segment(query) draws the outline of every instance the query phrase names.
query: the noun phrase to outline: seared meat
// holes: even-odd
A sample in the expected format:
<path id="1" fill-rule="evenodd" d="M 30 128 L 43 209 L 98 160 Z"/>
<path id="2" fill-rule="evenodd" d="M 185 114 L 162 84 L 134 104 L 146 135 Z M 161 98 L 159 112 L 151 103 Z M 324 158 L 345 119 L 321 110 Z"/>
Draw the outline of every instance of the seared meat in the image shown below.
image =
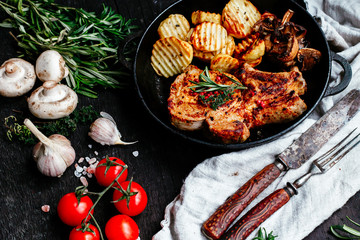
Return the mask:
<path id="1" fill-rule="evenodd" d="M 306 104 L 299 96 L 304 94 L 306 90 L 306 83 L 297 67 L 295 67 L 289 72 L 272 73 L 256 70 L 245 64 L 243 69 L 234 74 L 232 78 L 240 82 L 248 88 L 245 90 L 235 90 L 231 99 L 219 107 L 215 110 L 203 104 L 199 99 L 198 93 L 194 93 L 189 87 L 195 84 L 190 81 L 196 82 L 202 72 L 203 71 L 194 66 L 189 66 L 184 73 L 179 76 L 172 84 L 168 101 L 168 107 L 172 124 L 182 130 L 196 130 L 205 127 L 209 130 L 211 136 L 224 143 L 234 143 L 243 142 L 250 137 L 250 129 L 268 124 L 277 123 L 281 123 L 293 120 L 303 113 L 306 109 Z M 219 77 L 222 73 L 215 71 L 209 71 L 212 80 L 218 83 Z M 227 82 L 223 78 L 221 84 L 232 84 L 231 80 Z"/>

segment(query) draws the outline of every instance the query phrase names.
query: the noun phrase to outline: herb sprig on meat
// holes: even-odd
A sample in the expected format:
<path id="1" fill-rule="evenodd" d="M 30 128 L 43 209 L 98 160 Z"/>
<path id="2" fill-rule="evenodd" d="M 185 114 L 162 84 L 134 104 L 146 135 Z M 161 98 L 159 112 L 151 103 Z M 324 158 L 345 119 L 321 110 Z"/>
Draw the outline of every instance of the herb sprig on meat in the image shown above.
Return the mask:
<path id="1" fill-rule="evenodd" d="M 222 75 L 231 80 L 234 84 L 229 85 L 217 83 L 211 79 L 209 71 L 206 66 L 205 69 L 199 76 L 199 82 L 191 81 L 194 85 L 189 87 L 190 89 L 199 94 L 200 99 L 205 105 L 209 106 L 214 110 L 215 110 L 222 105 L 232 98 L 233 93 L 237 89 L 244 89 L 248 88 L 244 86 L 239 82 L 225 74 Z"/>
<path id="2" fill-rule="evenodd" d="M 127 20 L 121 15 L 116 13 L 109 7 L 104 5 L 102 13 L 98 14 L 80 9 L 64 6 L 57 4 L 52 0 L 9 0 L 7 1 L 0 1 L 0 7 L 9 17 L 0 23 L 1 27 L 17 29 L 16 36 L 11 33 L 17 41 L 18 45 L 21 49 L 21 55 L 18 57 L 28 57 L 34 60 L 44 51 L 50 49 L 56 50 L 63 56 L 70 71 L 69 75 L 66 79 L 68 86 L 72 88 L 78 93 L 95 98 L 98 94 L 92 89 L 97 86 L 116 88 L 124 87 L 126 83 L 120 79 L 130 75 L 126 70 L 110 70 L 113 65 L 117 63 L 117 52 L 120 41 L 130 33 L 136 26 L 132 25 L 132 20 Z"/>

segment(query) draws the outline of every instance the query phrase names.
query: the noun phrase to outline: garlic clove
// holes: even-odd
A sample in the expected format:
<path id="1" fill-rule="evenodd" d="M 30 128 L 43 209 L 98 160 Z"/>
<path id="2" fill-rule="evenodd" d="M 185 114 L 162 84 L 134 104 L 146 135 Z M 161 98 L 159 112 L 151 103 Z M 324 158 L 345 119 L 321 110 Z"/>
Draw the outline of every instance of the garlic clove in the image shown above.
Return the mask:
<path id="1" fill-rule="evenodd" d="M 76 156 L 75 151 L 71 145 L 71 142 L 65 137 L 59 134 L 54 134 L 48 137 L 41 133 L 36 127 L 29 119 L 25 119 L 24 123 L 29 129 L 40 141 L 40 142 L 35 145 L 33 149 L 33 157 L 37 164 L 39 171 L 43 174 L 47 176 L 56 177 L 60 177 L 65 171 L 74 161 Z"/>
<path id="2" fill-rule="evenodd" d="M 107 117 L 102 117 L 97 119 L 92 123 L 90 127 L 90 131 L 88 134 L 93 140 L 101 144 L 102 145 L 127 145 L 137 143 L 135 142 L 125 142 L 121 140 L 121 135 L 117 128 L 116 123 L 112 120 L 111 120 Z M 109 115 L 111 119 L 113 118 Z"/>

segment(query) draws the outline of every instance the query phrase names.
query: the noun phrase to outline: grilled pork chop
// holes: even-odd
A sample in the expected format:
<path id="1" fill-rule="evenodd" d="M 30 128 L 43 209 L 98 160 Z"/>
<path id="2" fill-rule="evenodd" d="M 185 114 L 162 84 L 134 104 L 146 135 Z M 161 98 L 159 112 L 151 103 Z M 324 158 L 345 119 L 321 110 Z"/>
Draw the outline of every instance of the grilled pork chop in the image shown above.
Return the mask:
<path id="1" fill-rule="evenodd" d="M 296 66 L 289 72 L 274 73 L 257 70 L 245 64 L 244 68 L 235 73 L 232 78 L 240 82 L 248 88 L 245 90 L 235 90 L 231 100 L 222 105 L 215 110 L 203 104 L 199 99 L 198 93 L 195 93 L 188 87 L 194 85 L 202 71 L 194 66 L 189 66 L 183 74 L 179 75 L 171 86 L 170 95 L 168 102 L 168 107 L 172 124 L 182 130 L 196 130 L 206 127 L 209 131 L 212 137 L 224 143 L 234 143 L 243 142 L 250 137 L 250 129 L 262 126 L 266 124 L 281 123 L 287 122 L 293 120 L 303 113 L 307 108 L 305 103 L 299 96 L 306 92 L 306 83 L 299 70 Z M 217 71 L 209 71 L 212 80 L 218 83 L 219 77 L 224 75 Z M 233 83 L 221 77 L 223 85 L 227 81 L 231 84 Z"/>

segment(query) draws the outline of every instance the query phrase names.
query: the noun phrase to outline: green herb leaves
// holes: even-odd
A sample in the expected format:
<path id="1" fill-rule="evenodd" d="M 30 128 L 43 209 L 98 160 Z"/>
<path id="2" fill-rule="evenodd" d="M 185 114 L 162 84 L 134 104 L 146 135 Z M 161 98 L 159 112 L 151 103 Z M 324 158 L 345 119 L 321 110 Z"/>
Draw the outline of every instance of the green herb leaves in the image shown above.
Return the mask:
<path id="1" fill-rule="evenodd" d="M 256 237 L 251 240 L 275 240 L 275 239 L 277 236 L 272 235 L 272 230 L 268 235 L 265 228 L 260 228 L 258 232 Z"/>
<path id="2" fill-rule="evenodd" d="M 126 83 L 118 80 L 125 76 L 129 76 L 128 71 L 112 71 L 111 68 L 117 63 L 117 53 L 120 42 L 125 37 L 135 28 L 131 20 L 126 20 L 120 14 L 116 14 L 111 8 L 104 5 L 103 10 L 99 15 L 80 9 L 58 5 L 52 0 L 13 0 L 11 1 L 0 1 L 0 8 L 6 12 L 9 18 L 0 23 L 0 27 L 15 28 L 19 31 L 14 37 L 22 51 L 22 56 L 30 57 L 34 60 L 44 51 L 48 49 L 56 50 L 62 55 L 65 60 L 70 73 L 66 80 L 68 85 L 78 93 L 91 97 L 96 97 L 97 95 L 93 88 L 98 85 L 115 88 L 124 87 Z"/>
<path id="3" fill-rule="evenodd" d="M 36 122 L 37 128 L 43 132 L 47 136 L 51 135 L 56 133 L 64 136 L 68 136 L 77 129 L 79 124 L 89 124 L 93 122 L 97 118 L 101 115 L 93 109 L 92 105 L 76 109 L 71 115 L 57 120 L 46 122 Z M 34 144 L 38 141 L 36 139 L 30 131 L 25 125 L 19 123 L 15 116 L 10 116 L 4 119 L 4 126 L 8 129 L 6 134 L 9 140 L 17 139 L 22 142 L 26 144 Z"/>
<path id="4" fill-rule="evenodd" d="M 199 76 L 199 81 L 195 82 L 194 80 L 189 82 L 196 84 L 188 88 L 199 94 L 199 98 L 202 103 L 210 107 L 215 110 L 229 100 L 231 100 L 235 89 L 247 89 L 239 82 L 225 74 L 221 74 L 225 77 L 231 80 L 234 83 L 230 85 L 221 84 L 217 83 L 211 79 L 209 71 L 206 66 L 205 69 Z M 218 76 L 219 80 L 221 80 L 220 76 Z"/>
<path id="5" fill-rule="evenodd" d="M 341 239 L 360 239 L 360 231 L 354 229 L 344 224 L 342 225 L 334 225 L 330 227 L 330 229 L 334 236 Z M 346 218 L 352 223 L 357 226 L 360 227 L 360 224 L 351 219 L 347 216 Z M 339 234 L 337 230 L 339 230 L 344 233 L 347 234 L 346 236 Z"/>

